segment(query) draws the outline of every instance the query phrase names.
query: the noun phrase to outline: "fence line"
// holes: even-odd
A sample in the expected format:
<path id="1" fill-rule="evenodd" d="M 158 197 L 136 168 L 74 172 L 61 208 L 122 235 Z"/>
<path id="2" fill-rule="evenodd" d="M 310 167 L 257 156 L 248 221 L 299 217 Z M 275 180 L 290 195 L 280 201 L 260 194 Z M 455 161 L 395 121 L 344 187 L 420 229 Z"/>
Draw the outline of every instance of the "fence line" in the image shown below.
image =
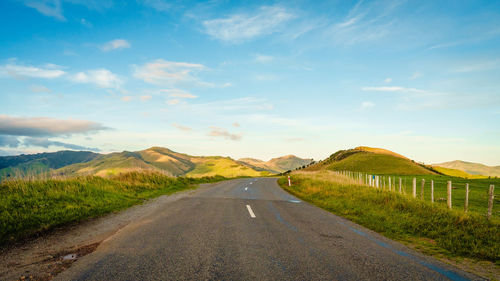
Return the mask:
<path id="1" fill-rule="evenodd" d="M 346 171 L 334 171 L 334 173 L 344 176 L 352 180 L 353 181 L 349 181 L 349 185 L 354 184 L 369 186 L 382 191 L 394 192 L 401 194 L 406 194 L 407 185 L 406 184 L 406 180 L 407 176 L 398 177 L 394 176 L 383 176 L 358 172 Z M 453 209 L 452 198 L 452 190 L 457 187 L 453 187 L 452 181 L 446 181 L 446 198 L 435 198 L 435 184 L 434 180 L 430 180 L 430 202 L 435 204 L 435 201 L 446 201 L 446 204 L 449 209 Z M 494 193 L 494 185 L 490 185 L 487 196 L 487 211 L 486 215 L 488 219 L 493 215 Z M 464 211 L 466 214 L 469 210 L 469 198 L 470 188 L 469 183 L 465 183 L 465 190 Z M 417 178 L 412 176 L 411 195 L 412 198 L 417 198 Z M 426 180 L 422 177 L 421 182 L 421 186 L 419 194 L 419 200 L 425 200 L 424 192 L 426 184 Z"/>

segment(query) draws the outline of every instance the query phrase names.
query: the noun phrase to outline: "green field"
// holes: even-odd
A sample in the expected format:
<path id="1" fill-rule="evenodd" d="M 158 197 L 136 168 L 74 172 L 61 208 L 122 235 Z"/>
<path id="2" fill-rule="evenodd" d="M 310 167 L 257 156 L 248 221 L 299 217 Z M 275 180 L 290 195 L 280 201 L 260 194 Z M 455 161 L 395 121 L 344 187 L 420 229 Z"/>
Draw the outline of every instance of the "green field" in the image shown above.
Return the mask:
<path id="1" fill-rule="evenodd" d="M 288 191 L 300 198 L 331 212 L 351 220 L 393 239 L 419 245 L 423 248 L 424 252 L 452 257 L 465 257 L 495 262 L 500 266 L 500 221 L 497 217 L 489 220 L 482 214 L 474 212 L 465 213 L 461 210 L 448 210 L 444 204 L 434 204 L 394 192 L 390 192 L 361 185 L 349 178 L 326 171 L 318 172 L 296 172 L 291 174 L 293 186 L 288 188 L 286 178 L 282 177 L 279 181 L 280 185 Z M 481 197 L 481 192 L 477 186 L 478 194 L 471 194 L 472 198 Z M 483 210 L 478 205 L 476 209 Z"/>
<path id="2" fill-rule="evenodd" d="M 0 245 L 28 237 L 61 225 L 103 215 L 115 211 L 123 209 L 142 202 L 146 199 L 165 194 L 170 194 L 182 190 L 193 188 L 196 184 L 220 181 L 226 179 L 220 176 L 197 178 L 173 178 L 157 173 L 141 173 L 133 172 L 106 178 L 92 176 L 61 180 L 55 179 L 30 181 L 26 180 L 16 180 L 6 181 L 0 184 Z"/>

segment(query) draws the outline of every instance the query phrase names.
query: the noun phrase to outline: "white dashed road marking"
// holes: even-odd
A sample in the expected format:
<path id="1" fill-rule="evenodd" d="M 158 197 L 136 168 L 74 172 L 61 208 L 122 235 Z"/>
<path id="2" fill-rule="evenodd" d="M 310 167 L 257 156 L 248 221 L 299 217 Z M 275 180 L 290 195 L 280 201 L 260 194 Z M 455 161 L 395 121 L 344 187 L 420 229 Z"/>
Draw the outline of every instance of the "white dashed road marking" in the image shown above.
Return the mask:
<path id="1" fill-rule="evenodd" d="M 246 206 L 251 218 L 255 218 L 256 217 L 250 205 L 246 205 Z"/>

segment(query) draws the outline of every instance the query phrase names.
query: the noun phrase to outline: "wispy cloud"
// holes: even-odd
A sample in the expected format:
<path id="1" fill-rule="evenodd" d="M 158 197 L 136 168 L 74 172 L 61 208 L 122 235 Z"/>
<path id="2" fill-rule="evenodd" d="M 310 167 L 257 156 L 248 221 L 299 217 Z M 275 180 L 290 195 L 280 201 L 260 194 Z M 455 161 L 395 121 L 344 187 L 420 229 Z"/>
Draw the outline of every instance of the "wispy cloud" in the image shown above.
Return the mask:
<path id="1" fill-rule="evenodd" d="M 43 67 L 29 66 L 21 65 L 13 63 L 8 63 L 10 64 L 0 65 L 0 75 L 7 75 L 16 78 L 41 78 L 52 79 L 60 77 L 66 74 L 66 72 L 62 70 L 62 67 L 57 65 L 51 64 L 47 64 Z"/>
<path id="2" fill-rule="evenodd" d="M 127 102 L 131 101 L 132 99 L 132 97 L 130 96 L 125 96 L 121 98 L 122 101 Z"/>
<path id="3" fill-rule="evenodd" d="M 383 81 L 386 83 L 391 83 L 392 82 L 392 78 L 388 77 L 390 78 L 387 78 Z"/>
<path id="4" fill-rule="evenodd" d="M 52 17 L 59 20 L 64 21 L 66 20 L 62 13 L 62 5 L 60 0 L 25 0 L 24 3 L 27 7 L 34 8 L 40 13 L 46 16 L 51 17 Z"/>
<path id="5" fill-rule="evenodd" d="M 487 61 L 481 61 L 467 64 L 461 65 L 457 67 L 452 70 L 454 72 L 462 73 L 471 72 L 477 72 L 490 70 L 500 68 L 500 60 L 489 60 Z"/>
<path id="6" fill-rule="evenodd" d="M 142 95 L 141 97 L 140 95 L 140 100 L 144 102 L 145 101 L 147 101 L 151 99 L 153 97 L 150 95 Z"/>
<path id="7" fill-rule="evenodd" d="M 243 98 L 227 100 L 220 100 L 206 103 L 202 103 L 194 104 L 187 105 L 188 109 L 194 112 L 214 113 L 229 112 L 237 112 L 239 113 L 247 111 L 251 112 L 272 110 L 274 107 L 267 99 L 250 97 Z"/>
<path id="8" fill-rule="evenodd" d="M 180 103 L 180 100 L 178 99 L 169 99 L 171 100 L 167 100 L 166 103 L 169 105 L 176 105 Z"/>
<path id="9" fill-rule="evenodd" d="M 184 98 L 193 99 L 198 97 L 184 90 L 178 89 L 161 89 L 160 92 L 168 94 L 170 97 L 179 98 Z"/>
<path id="10" fill-rule="evenodd" d="M 131 47 L 130 43 L 127 40 L 123 39 L 117 39 L 107 42 L 100 47 L 102 51 L 106 52 L 109 51 L 118 49 L 129 48 Z"/>
<path id="11" fill-rule="evenodd" d="M 428 91 L 414 88 L 409 88 L 397 86 L 379 86 L 375 87 L 362 87 L 361 89 L 364 91 L 386 92 L 400 92 L 419 93 L 428 93 Z"/>
<path id="12" fill-rule="evenodd" d="M 289 11 L 283 7 L 279 6 L 263 6 L 251 13 L 243 13 L 230 15 L 229 17 L 209 20 L 204 21 L 205 32 L 211 36 L 222 41 L 233 43 L 239 43 L 251 40 L 258 37 L 271 34 L 279 31 L 284 23 L 294 18 L 294 15 Z"/>
<path id="13" fill-rule="evenodd" d="M 259 63 L 266 63 L 270 62 L 274 60 L 274 57 L 272 56 L 260 54 L 256 54 L 258 55 L 255 55 L 255 61 Z"/>
<path id="14" fill-rule="evenodd" d="M 203 82 L 195 75 L 201 71 L 208 70 L 205 66 L 201 64 L 181 62 L 166 61 L 161 59 L 159 59 L 140 66 L 135 66 L 134 77 L 142 80 L 148 83 L 159 85 L 172 86 L 179 84 L 192 84 L 206 86 L 213 86 L 209 83 Z"/>
<path id="15" fill-rule="evenodd" d="M 48 88 L 42 85 L 31 85 L 30 88 L 31 91 L 35 93 L 49 93 L 53 91 Z"/>
<path id="16" fill-rule="evenodd" d="M 20 0 L 26 6 L 35 9 L 40 13 L 46 16 L 54 18 L 61 21 L 67 21 L 63 13 L 63 3 L 65 2 L 69 4 L 76 5 L 81 5 L 86 7 L 92 10 L 100 10 L 110 8 L 113 4 L 113 0 Z"/>
<path id="17" fill-rule="evenodd" d="M 360 0 L 353 7 L 342 21 L 331 24 L 327 29 L 326 27 L 325 35 L 331 38 L 335 44 L 342 45 L 349 45 L 377 40 L 387 36 L 390 33 L 395 22 L 395 17 L 390 17 L 397 9 L 402 2 L 394 1 L 389 3 L 371 2 L 366 2 Z"/>
<path id="18" fill-rule="evenodd" d="M 419 71 L 415 71 L 417 72 L 414 72 L 410 78 L 411 79 L 413 80 L 418 78 L 422 77 L 422 73 L 419 72 Z"/>
<path id="19" fill-rule="evenodd" d="M 163 11 L 161 12 L 168 11 L 172 8 L 172 3 L 171 1 L 159 0 L 138 0 L 138 2 L 140 2 L 145 6 L 151 7 L 152 8 L 158 11 Z"/>
<path id="20" fill-rule="evenodd" d="M 217 137 L 222 137 L 229 140 L 233 140 L 236 141 L 241 140 L 242 136 L 241 134 L 236 134 L 230 133 L 225 129 L 217 127 L 211 127 L 211 130 L 208 135 L 210 136 Z"/>
<path id="21" fill-rule="evenodd" d="M 175 123 L 173 124 L 172 125 L 172 126 L 182 131 L 189 131 L 193 130 L 189 127 L 181 125 Z"/>
<path id="22" fill-rule="evenodd" d="M 83 72 L 79 72 L 69 78 L 74 82 L 81 83 L 87 83 L 94 84 L 102 88 L 119 88 L 123 82 L 117 75 L 106 69 L 94 69 L 96 70 L 91 70 Z"/>
<path id="23" fill-rule="evenodd" d="M 361 108 L 362 110 L 371 108 L 375 106 L 376 105 L 372 102 L 368 101 L 364 101 L 363 103 L 362 101 Z"/>
<path id="24" fill-rule="evenodd" d="M 39 137 L 43 137 L 67 135 L 88 133 L 106 130 L 107 128 L 100 124 L 92 121 L 68 119 L 58 119 L 46 117 L 17 117 L 5 115 L 0 115 L 0 135 L 24 136 Z"/>

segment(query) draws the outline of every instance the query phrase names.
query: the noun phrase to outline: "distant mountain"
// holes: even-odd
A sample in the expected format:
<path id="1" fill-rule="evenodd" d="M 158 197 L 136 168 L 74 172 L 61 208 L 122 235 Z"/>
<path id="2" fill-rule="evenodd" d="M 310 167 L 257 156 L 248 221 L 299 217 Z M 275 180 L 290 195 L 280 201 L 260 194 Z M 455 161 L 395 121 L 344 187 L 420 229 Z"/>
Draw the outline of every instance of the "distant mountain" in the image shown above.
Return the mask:
<path id="1" fill-rule="evenodd" d="M 166 148 L 158 147 L 153 147 L 145 150 L 131 152 L 127 151 L 107 154 L 100 154 L 88 152 L 63 151 L 52 153 L 0 157 L 0 180 L 9 177 L 23 177 L 27 175 L 37 175 L 43 173 L 60 176 L 73 176 L 88 175 L 107 176 L 132 171 L 156 171 L 171 176 L 180 176 L 197 177 L 221 175 L 226 177 L 249 176 L 263 176 L 294 169 L 311 163 L 312 159 L 304 159 L 290 155 L 272 159 L 266 162 L 250 158 L 235 160 L 228 157 L 212 156 L 194 156 L 176 152 Z"/>
<path id="2" fill-rule="evenodd" d="M 76 163 L 82 163 L 90 161 L 100 156 L 100 154 L 84 151 L 58 151 L 60 152 L 48 153 L 40 153 L 36 154 L 0 157 L 0 180 L 11 177 L 17 177 L 34 176 L 51 171 L 52 170 Z"/>
<path id="3" fill-rule="evenodd" d="M 455 169 L 448 168 L 437 166 L 432 166 L 433 169 L 444 175 L 456 177 L 458 177 L 470 179 L 476 179 L 487 178 L 487 176 L 479 175 L 474 175 L 467 173 L 467 172 Z"/>
<path id="4" fill-rule="evenodd" d="M 457 161 L 443 162 L 445 163 L 433 164 L 433 166 L 443 167 L 450 169 L 454 169 L 462 171 L 472 175 L 479 175 L 496 177 L 500 176 L 500 166 L 488 166 L 483 164 L 456 160 Z"/>
<path id="5" fill-rule="evenodd" d="M 366 147 L 358 147 L 353 149 L 337 151 L 328 158 L 315 164 L 305 169 L 308 170 L 320 170 L 324 169 L 333 170 L 344 170 L 378 174 L 420 175 L 433 174 L 437 174 L 432 168 L 417 163 L 399 154 L 385 149 Z"/>
<path id="6" fill-rule="evenodd" d="M 238 159 L 239 162 L 244 164 L 256 170 L 263 171 L 269 171 L 277 173 L 281 173 L 289 170 L 293 170 L 302 166 L 310 164 L 314 159 L 305 159 L 297 157 L 293 155 L 288 155 L 282 157 L 274 158 L 266 162 L 258 159 L 248 158 L 244 158 Z"/>
<path id="7" fill-rule="evenodd" d="M 102 155 L 89 162 L 70 165 L 54 171 L 55 174 L 71 176 L 80 175 L 90 175 L 107 176 L 130 171 L 145 170 L 157 171 L 172 176 L 181 176 L 198 177 L 219 175 L 227 177 L 248 176 L 262 176 L 270 174 L 270 171 L 264 170 L 256 170 L 228 157 L 210 156 L 191 156 L 186 154 L 178 153 L 168 149 L 159 147 L 153 147 L 145 150 L 134 152 L 125 152 Z"/>

